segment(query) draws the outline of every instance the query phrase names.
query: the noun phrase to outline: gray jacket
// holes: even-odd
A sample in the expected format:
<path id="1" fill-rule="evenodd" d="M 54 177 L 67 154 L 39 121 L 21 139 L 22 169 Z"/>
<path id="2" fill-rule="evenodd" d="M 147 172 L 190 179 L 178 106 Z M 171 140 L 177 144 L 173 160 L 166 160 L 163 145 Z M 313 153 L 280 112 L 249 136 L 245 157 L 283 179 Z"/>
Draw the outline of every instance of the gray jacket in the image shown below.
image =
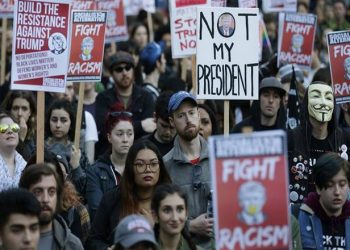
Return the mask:
<path id="1" fill-rule="evenodd" d="M 82 244 L 79 238 L 78 238 L 74 235 L 72 233 L 68 227 L 63 220 L 63 219 L 58 216 L 57 215 L 53 222 L 53 233 L 55 250 L 82 250 L 84 249 Z"/>
<path id="2" fill-rule="evenodd" d="M 188 200 L 188 218 L 193 219 L 197 217 L 202 214 L 207 212 L 208 197 L 212 188 L 211 183 L 211 177 L 208 154 L 208 146 L 206 141 L 200 136 L 200 142 L 201 146 L 200 159 L 199 163 L 197 165 L 201 166 L 200 183 L 200 187 L 196 190 L 194 189 L 193 182 L 193 176 L 194 166 L 189 160 L 185 158 L 184 154 L 181 149 L 179 142 L 179 138 L 180 137 L 176 136 L 174 142 L 174 146 L 163 158 L 166 168 L 172 180 L 175 184 L 179 185 L 182 190 L 187 194 Z M 200 244 L 200 245 L 204 242 L 208 242 L 210 238 L 196 237 L 195 238 L 194 242 Z"/>

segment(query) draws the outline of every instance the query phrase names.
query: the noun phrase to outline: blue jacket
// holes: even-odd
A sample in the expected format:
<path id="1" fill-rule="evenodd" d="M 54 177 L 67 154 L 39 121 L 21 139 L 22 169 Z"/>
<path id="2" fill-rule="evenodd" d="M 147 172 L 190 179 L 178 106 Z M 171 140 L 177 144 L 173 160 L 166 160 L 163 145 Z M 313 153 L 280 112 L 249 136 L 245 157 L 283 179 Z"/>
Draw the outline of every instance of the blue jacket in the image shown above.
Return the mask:
<path id="1" fill-rule="evenodd" d="M 95 163 L 86 170 L 87 179 L 86 192 L 86 197 L 90 216 L 92 221 L 103 196 L 106 192 L 112 189 L 117 186 L 118 181 L 121 176 L 116 176 L 112 170 L 113 166 L 110 159 L 110 153 L 106 153 L 99 158 Z"/>
<path id="2" fill-rule="evenodd" d="M 323 236 L 322 223 L 320 219 L 308 205 L 302 203 L 300 210 L 298 219 L 300 227 L 300 232 L 301 236 L 302 246 L 304 250 L 323 250 Z M 350 218 L 345 220 L 346 225 L 345 226 L 346 248 L 349 249 L 350 245 Z"/>

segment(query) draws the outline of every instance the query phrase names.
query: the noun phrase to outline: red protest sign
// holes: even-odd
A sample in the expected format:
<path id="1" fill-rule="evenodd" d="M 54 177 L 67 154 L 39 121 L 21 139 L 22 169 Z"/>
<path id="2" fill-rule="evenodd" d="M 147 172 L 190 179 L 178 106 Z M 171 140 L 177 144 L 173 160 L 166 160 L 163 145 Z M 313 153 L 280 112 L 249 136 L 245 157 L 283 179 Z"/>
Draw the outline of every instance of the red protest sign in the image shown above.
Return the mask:
<path id="1" fill-rule="evenodd" d="M 71 48 L 70 59 L 67 78 L 68 81 L 101 81 L 103 53 L 104 47 L 99 45 L 104 44 L 107 14 L 107 11 L 73 11 L 72 16 L 72 31 Z"/>
<path id="2" fill-rule="evenodd" d="M 287 250 L 290 246 L 289 210 L 286 141 L 286 134 L 282 131 L 271 131 L 248 134 L 235 134 L 228 137 L 216 136 L 210 138 L 210 150 L 212 175 L 214 179 L 214 205 L 216 249 L 220 250 L 237 249 L 253 250 L 264 249 Z M 271 204 L 280 204 L 272 207 Z"/>
<path id="3" fill-rule="evenodd" d="M 72 9 L 75 10 L 95 10 L 96 8 L 96 1 L 94 0 L 74 0 L 72 4 Z"/>
<path id="4" fill-rule="evenodd" d="M 41 1 L 35 1 L 17 0 L 15 6 L 14 26 L 13 33 L 12 66 L 12 71 L 11 88 L 15 89 L 45 91 L 64 92 L 68 63 L 69 47 L 67 44 L 69 40 L 70 4 L 69 0 L 60 1 L 60 4 L 53 0 Z"/>
<path id="5" fill-rule="evenodd" d="M 330 63 L 332 82 L 336 103 L 343 103 L 350 102 L 350 31 L 341 31 L 339 32 L 332 32 L 327 35 L 328 47 Z"/>
<path id="6" fill-rule="evenodd" d="M 111 43 L 109 42 L 118 41 L 123 41 L 128 40 L 128 33 L 125 14 L 124 13 L 124 8 L 123 1 L 121 0 L 105 0 L 103 1 L 96 1 L 96 9 L 99 10 L 104 10 L 108 11 L 107 19 L 106 42 Z"/>
<path id="7" fill-rule="evenodd" d="M 14 0 L 0 0 L 0 17 L 2 18 L 9 17 L 13 17 L 14 7 Z"/>
<path id="8" fill-rule="evenodd" d="M 315 35 L 316 28 L 316 24 L 317 16 L 310 14 L 288 13 L 279 13 L 279 28 L 278 51 L 278 66 L 289 64 L 297 64 L 301 68 L 305 70 L 309 69 L 311 65 L 311 58 L 313 47 Z"/>

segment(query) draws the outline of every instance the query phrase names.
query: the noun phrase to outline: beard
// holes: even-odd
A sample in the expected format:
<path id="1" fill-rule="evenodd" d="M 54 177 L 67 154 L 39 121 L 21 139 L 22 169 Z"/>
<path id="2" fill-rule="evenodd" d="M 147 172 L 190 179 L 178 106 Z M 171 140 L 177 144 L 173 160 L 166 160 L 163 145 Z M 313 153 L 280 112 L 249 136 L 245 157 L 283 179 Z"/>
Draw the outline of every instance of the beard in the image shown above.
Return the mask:
<path id="1" fill-rule="evenodd" d="M 191 141 L 195 138 L 196 138 L 199 132 L 199 126 L 191 125 L 188 126 L 187 125 L 183 131 L 178 131 L 178 135 L 183 139 L 187 141 Z M 189 129 L 191 128 L 196 128 L 193 130 Z"/>
<path id="2" fill-rule="evenodd" d="M 41 212 L 39 216 L 39 224 L 42 225 L 46 225 L 52 222 L 53 218 L 54 218 L 54 214 L 52 210 L 50 209 L 51 210 L 46 210 Z"/>

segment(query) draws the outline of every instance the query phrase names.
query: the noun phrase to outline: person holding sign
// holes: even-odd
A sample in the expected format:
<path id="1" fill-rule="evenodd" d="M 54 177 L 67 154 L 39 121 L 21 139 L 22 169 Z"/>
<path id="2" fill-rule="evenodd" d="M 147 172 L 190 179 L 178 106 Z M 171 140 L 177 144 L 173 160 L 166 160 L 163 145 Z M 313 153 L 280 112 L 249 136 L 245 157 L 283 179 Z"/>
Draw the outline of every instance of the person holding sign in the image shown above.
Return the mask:
<path id="1" fill-rule="evenodd" d="M 252 111 L 252 115 L 248 117 L 234 127 L 232 133 L 240 133 L 244 127 L 252 127 L 253 131 L 258 131 L 278 129 L 285 129 L 285 117 L 283 105 L 283 99 L 286 92 L 281 83 L 277 78 L 273 77 L 267 77 L 262 80 L 259 87 L 260 93 L 259 100 L 254 102 L 251 109 Z"/>
<path id="2" fill-rule="evenodd" d="M 195 243 L 204 248 L 210 249 L 210 238 L 213 232 L 213 219 L 207 216 L 207 211 L 208 199 L 211 188 L 211 181 L 208 154 L 207 142 L 199 134 L 200 118 L 195 97 L 189 93 L 184 91 L 179 91 L 171 96 L 168 106 L 169 118 L 171 125 L 175 127 L 177 134 L 174 141 L 174 146 L 172 150 L 163 157 L 166 167 L 171 177 L 175 184 L 179 185 L 182 190 L 187 193 L 189 198 L 188 211 L 188 229 L 194 236 L 193 238 Z"/>
<path id="3" fill-rule="evenodd" d="M 350 236 L 349 232 L 350 228 L 348 226 L 350 222 L 350 201 L 348 201 L 350 176 L 350 164 L 336 153 L 330 152 L 320 157 L 315 165 L 313 174 L 316 186 L 316 192 L 310 193 L 301 206 L 299 212 L 298 220 L 299 220 L 302 245 L 303 249 L 349 249 Z"/>
<path id="4" fill-rule="evenodd" d="M 334 110 L 335 104 L 332 87 L 323 82 L 318 81 L 310 84 L 306 92 L 303 103 L 305 108 L 301 113 L 303 116 L 300 125 L 288 133 L 288 141 L 290 176 L 290 201 L 296 203 L 301 203 L 309 192 L 315 191 L 314 181 L 312 178 L 313 167 L 319 157 L 328 152 L 338 152 L 344 158 L 348 159 L 348 151 L 350 143 L 348 134 L 340 129 L 337 124 Z"/>

